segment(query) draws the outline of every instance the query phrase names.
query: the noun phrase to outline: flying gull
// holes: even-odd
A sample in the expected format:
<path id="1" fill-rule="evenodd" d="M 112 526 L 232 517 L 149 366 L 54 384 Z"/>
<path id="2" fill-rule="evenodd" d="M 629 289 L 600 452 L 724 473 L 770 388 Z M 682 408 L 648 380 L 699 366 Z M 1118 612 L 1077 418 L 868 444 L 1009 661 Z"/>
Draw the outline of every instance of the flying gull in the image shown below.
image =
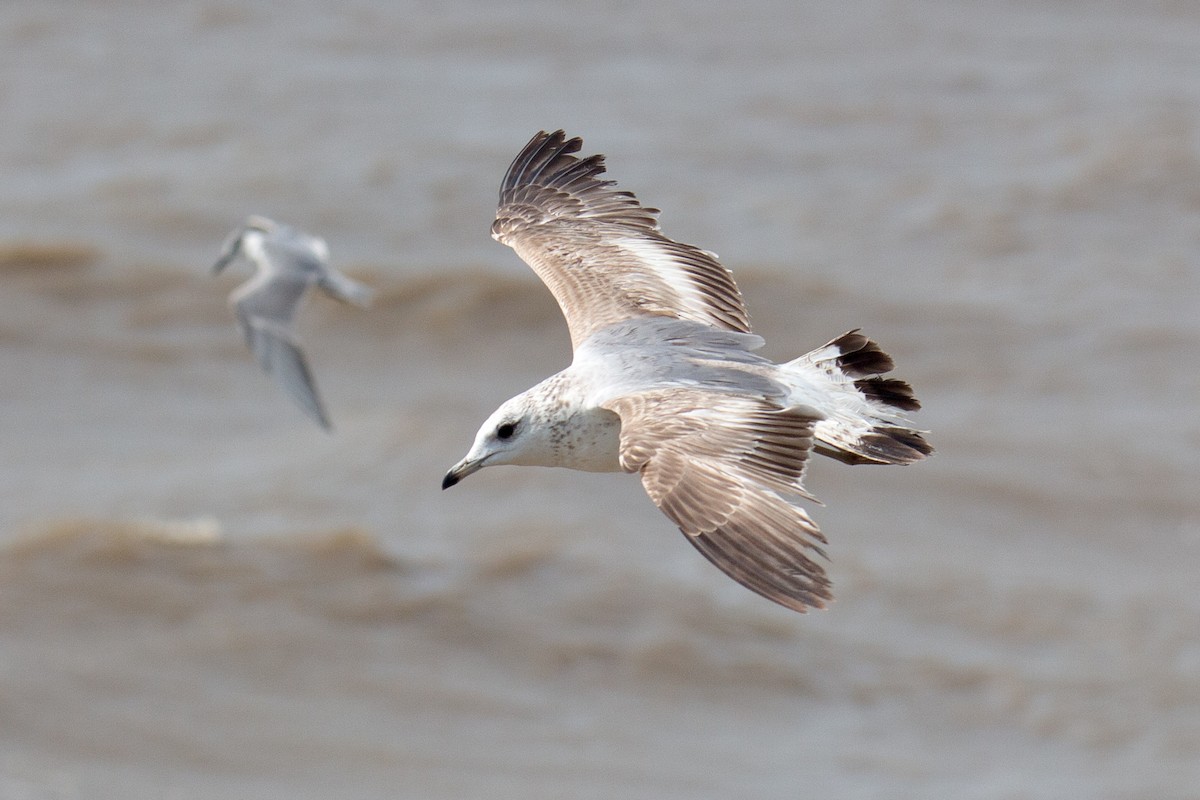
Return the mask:
<path id="1" fill-rule="evenodd" d="M 293 319 L 309 288 L 314 285 L 335 299 L 366 308 L 373 293 L 371 289 L 342 275 L 329 266 L 329 250 L 323 239 L 259 216 L 252 216 L 227 239 L 220 257 L 212 268 L 215 275 L 241 254 L 258 268 L 254 277 L 231 293 L 230 301 L 247 343 L 265 372 L 272 374 L 301 409 L 325 429 L 332 428 L 316 389 L 309 367 L 293 330 Z"/>
<path id="2" fill-rule="evenodd" d="M 503 404 L 483 423 L 468 454 L 445 474 L 443 489 L 486 466 L 509 464 L 639 473 L 648 496 L 710 561 L 740 584 L 790 609 L 822 607 L 832 598 L 828 576 L 818 560 L 826 539 L 798 501 L 815 499 L 802 484 L 811 451 L 852 464 L 905 464 L 924 459 L 933 449 L 904 416 L 920 406 L 907 382 L 882 376 L 893 368 L 891 357 L 855 329 L 792 361 L 778 365 L 754 353 L 764 341 L 752 333 L 742 297 L 732 277 L 712 253 L 666 238 L 657 222 L 658 210 L 642 206 L 633 194 L 600 177 L 605 171 L 603 156 L 575 157 L 583 142 L 559 132 L 537 134 L 513 161 L 503 181 L 492 237 L 514 249 L 550 289 L 565 316 L 574 351 L 571 366 Z"/>

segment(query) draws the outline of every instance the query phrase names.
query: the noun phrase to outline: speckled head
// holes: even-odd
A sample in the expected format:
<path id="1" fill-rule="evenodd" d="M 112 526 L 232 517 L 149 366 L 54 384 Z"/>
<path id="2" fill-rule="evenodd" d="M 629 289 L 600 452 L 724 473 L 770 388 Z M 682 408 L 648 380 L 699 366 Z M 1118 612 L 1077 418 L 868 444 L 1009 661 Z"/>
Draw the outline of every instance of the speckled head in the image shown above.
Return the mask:
<path id="1" fill-rule="evenodd" d="M 467 456 L 447 472 L 443 480 L 443 490 L 484 467 L 496 465 L 551 466 L 598 472 L 619 471 L 618 454 L 620 420 L 616 414 L 605 409 L 587 406 L 562 391 L 562 382 L 554 377 L 502 404 L 482 425 Z"/>

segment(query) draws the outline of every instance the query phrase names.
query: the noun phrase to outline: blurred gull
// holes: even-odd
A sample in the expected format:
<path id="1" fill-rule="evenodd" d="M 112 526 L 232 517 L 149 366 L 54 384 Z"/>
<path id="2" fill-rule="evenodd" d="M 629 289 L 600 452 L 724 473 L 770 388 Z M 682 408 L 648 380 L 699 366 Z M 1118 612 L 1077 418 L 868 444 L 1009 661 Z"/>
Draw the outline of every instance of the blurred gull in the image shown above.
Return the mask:
<path id="1" fill-rule="evenodd" d="M 869 338 L 853 330 L 791 362 L 778 365 L 754 353 L 764 342 L 751 332 L 743 299 L 731 276 L 712 253 L 664 237 L 657 222 L 658 210 L 641 206 L 634 195 L 599 177 L 605 172 L 602 156 L 575 157 L 582 143 L 559 132 L 537 134 L 514 160 L 504 179 L 492 236 L 515 249 L 549 288 L 565 316 L 575 354 L 571 366 L 501 405 L 481 427 L 467 456 L 445 474 L 445 489 L 485 466 L 507 464 L 569 467 L 577 470 L 638 472 L 651 499 L 710 561 L 742 585 L 788 608 L 823 607 L 832 596 L 825 570 L 815 559 L 826 539 L 797 500 L 814 500 L 801 481 L 812 450 L 850 464 L 907 464 L 933 452 L 919 431 L 911 429 L 904 413 L 920 408 L 907 382 L 880 377 L 893 368 L 892 360 Z"/>
<path id="2" fill-rule="evenodd" d="M 335 299 L 364 307 L 370 304 L 372 289 L 341 275 L 328 265 L 329 251 L 325 240 L 259 216 L 252 216 L 227 239 L 220 257 L 212 268 L 215 275 L 241 254 L 258 268 L 254 277 L 231 293 L 230 301 L 247 342 L 265 372 L 273 375 L 284 389 L 305 412 L 327 430 L 332 428 L 293 330 L 293 319 L 310 286 L 315 285 Z"/>

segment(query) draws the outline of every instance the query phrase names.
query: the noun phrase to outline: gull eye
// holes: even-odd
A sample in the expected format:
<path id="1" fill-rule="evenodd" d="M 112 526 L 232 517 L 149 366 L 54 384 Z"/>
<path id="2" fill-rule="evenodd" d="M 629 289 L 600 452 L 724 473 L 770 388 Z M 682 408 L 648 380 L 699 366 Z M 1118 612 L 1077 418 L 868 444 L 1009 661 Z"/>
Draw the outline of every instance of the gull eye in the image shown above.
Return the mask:
<path id="1" fill-rule="evenodd" d="M 497 428 L 496 433 L 497 438 L 501 440 L 507 440 L 511 438 L 515 431 L 515 424 L 511 423 L 504 423 Z"/>

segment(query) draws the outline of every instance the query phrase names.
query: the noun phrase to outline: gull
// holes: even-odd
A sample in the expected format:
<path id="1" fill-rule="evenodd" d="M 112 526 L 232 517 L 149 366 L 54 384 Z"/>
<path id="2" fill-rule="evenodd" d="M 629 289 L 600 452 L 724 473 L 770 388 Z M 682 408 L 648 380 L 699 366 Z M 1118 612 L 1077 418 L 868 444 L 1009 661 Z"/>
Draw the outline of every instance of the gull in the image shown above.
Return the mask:
<path id="1" fill-rule="evenodd" d="M 831 601 L 831 583 L 820 561 L 826 539 L 799 501 L 816 500 L 801 483 L 812 451 L 852 464 L 908 464 L 933 453 L 920 431 L 912 429 L 905 414 L 920 407 L 908 382 L 882 376 L 893 368 L 892 358 L 855 329 L 792 361 L 778 365 L 754 352 L 765 342 L 751 331 L 743 299 L 730 273 L 712 253 L 665 237 L 657 223 L 658 210 L 642 206 L 633 194 L 600 177 L 605 173 L 604 156 L 575 157 L 583 142 L 560 131 L 536 134 L 511 164 L 503 180 L 492 237 L 513 248 L 551 290 L 566 320 L 573 348 L 571 366 L 505 402 L 482 424 L 467 455 L 444 475 L 443 490 L 484 467 L 507 464 L 563 467 L 585 471 L 638 473 L 648 496 L 710 562 L 748 589 L 797 612 Z"/>
<path id="2" fill-rule="evenodd" d="M 247 343 L 265 372 L 272 375 L 302 410 L 326 430 L 331 429 L 330 421 L 317 392 L 309 367 L 293 330 L 293 319 L 309 288 L 314 285 L 333 298 L 362 307 L 368 306 L 373 293 L 370 288 L 346 277 L 330 267 L 328 246 L 323 239 L 260 216 L 251 216 L 229 236 L 212 270 L 216 275 L 241 254 L 258 268 L 254 277 L 233 291 L 229 299 Z"/>

